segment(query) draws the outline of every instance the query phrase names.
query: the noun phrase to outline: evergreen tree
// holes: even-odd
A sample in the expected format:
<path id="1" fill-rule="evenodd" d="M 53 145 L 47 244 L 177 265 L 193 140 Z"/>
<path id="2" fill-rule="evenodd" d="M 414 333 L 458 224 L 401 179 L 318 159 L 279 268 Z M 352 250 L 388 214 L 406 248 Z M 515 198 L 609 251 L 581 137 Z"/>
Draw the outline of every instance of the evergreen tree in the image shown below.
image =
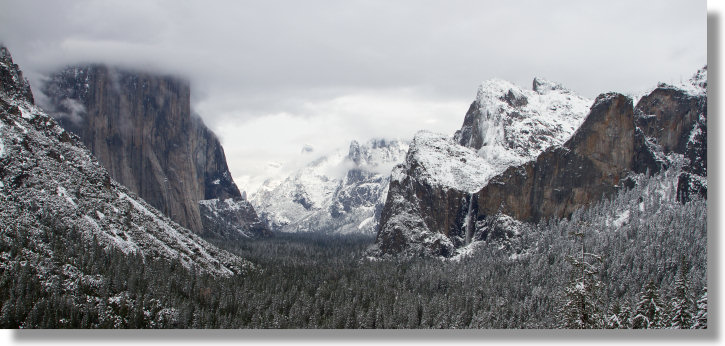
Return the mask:
<path id="1" fill-rule="evenodd" d="M 661 328 L 663 323 L 662 319 L 664 314 L 663 306 L 661 302 L 656 284 L 651 280 L 644 288 L 640 295 L 640 300 L 636 308 L 632 327 L 635 329 L 642 329 Z"/>
<path id="2" fill-rule="evenodd" d="M 569 285 L 565 288 L 564 295 L 564 302 L 560 310 L 561 318 L 561 327 L 569 329 L 580 329 L 603 328 L 603 318 L 601 314 L 601 300 L 600 295 L 601 283 L 596 276 L 599 274 L 599 264 L 601 261 L 601 257 L 595 254 L 585 252 L 584 232 L 577 232 L 572 235 L 581 242 L 578 259 L 571 256 L 566 257 L 572 266 L 571 279 Z M 593 262 L 588 262 L 587 257 L 593 259 Z"/>
<path id="3" fill-rule="evenodd" d="M 678 277 L 675 283 L 674 291 L 674 295 L 671 301 L 671 318 L 670 316 L 671 327 L 677 329 L 687 329 L 691 327 L 693 323 L 693 300 L 691 297 L 689 286 L 689 265 L 683 256 L 682 258 Z"/>
<path id="4" fill-rule="evenodd" d="M 611 329 L 626 329 L 631 328 L 631 309 L 627 306 L 622 306 L 619 302 L 615 302 L 610 315 L 609 316 L 606 323 L 606 328 Z"/>
<path id="5" fill-rule="evenodd" d="M 707 308 L 707 287 L 705 287 L 703 293 L 700 298 L 697 302 L 697 313 L 694 319 L 694 322 L 692 328 L 699 329 L 707 329 L 707 321 L 708 317 Z"/>

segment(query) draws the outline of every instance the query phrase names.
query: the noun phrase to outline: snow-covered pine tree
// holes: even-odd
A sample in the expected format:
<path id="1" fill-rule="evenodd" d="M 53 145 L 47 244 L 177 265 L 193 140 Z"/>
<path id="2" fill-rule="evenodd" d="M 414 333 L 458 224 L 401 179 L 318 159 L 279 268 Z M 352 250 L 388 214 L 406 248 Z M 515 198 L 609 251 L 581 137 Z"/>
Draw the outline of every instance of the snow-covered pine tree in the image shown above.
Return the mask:
<path id="1" fill-rule="evenodd" d="M 705 287 L 703 292 L 701 296 L 697 302 L 697 313 L 694 319 L 694 322 L 692 328 L 697 329 L 707 329 L 707 321 L 708 317 L 707 308 L 707 287 Z"/>
<path id="2" fill-rule="evenodd" d="M 575 239 L 581 243 L 580 250 L 577 259 L 572 256 L 566 256 L 572 267 L 571 277 L 569 285 L 564 289 L 564 301 L 560 310 L 561 320 L 561 327 L 568 329 L 585 329 L 600 328 L 604 327 L 604 320 L 601 309 L 601 299 L 600 295 L 601 283 L 598 279 L 599 269 L 602 260 L 600 256 L 595 254 L 586 252 L 583 230 L 571 234 Z M 587 257 L 592 258 L 592 262 L 587 262 Z"/>
<path id="3" fill-rule="evenodd" d="M 622 306 L 619 302 L 615 302 L 609 315 L 607 319 L 605 327 L 608 329 L 627 329 L 631 328 L 631 310 L 627 305 Z"/>
<path id="4" fill-rule="evenodd" d="M 672 328 L 679 329 L 689 329 L 693 324 L 693 301 L 689 286 L 689 264 L 683 256 L 681 259 L 679 274 L 674 287 L 674 293 L 671 301 L 670 318 L 670 324 Z"/>
<path id="5" fill-rule="evenodd" d="M 660 299 L 657 285 L 651 280 L 645 286 L 640 294 L 640 300 L 636 308 L 632 322 L 632 327 L 635 329 L 642 329 L 661 328 L 663 323 L 663 317 L 664 313 L 663 306 Z"/>

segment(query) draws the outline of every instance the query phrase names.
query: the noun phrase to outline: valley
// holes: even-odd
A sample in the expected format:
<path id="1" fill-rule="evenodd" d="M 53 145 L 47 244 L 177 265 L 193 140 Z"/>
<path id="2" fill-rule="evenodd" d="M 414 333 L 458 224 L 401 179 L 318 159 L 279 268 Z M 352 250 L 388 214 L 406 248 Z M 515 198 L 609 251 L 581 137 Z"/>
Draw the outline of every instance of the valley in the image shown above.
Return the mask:
<path id="1" fill-rule="evenodd" d="M 8 328 L 610 328 L 614 329 L 707 328 L 707 66 L 679 85 L 661 83 L 635 103 L 631 96 L 610 92 L 589 101 L 556 83 L 535 78 L 530 91 L 500 79 L 482 82 L 459 131 L 449 135 L 420 130 L 411 140 L 370 138 L 311 161 L 276 182 L 269 182 L 247 199 L 232 180 L 221 143 L 191 109 L 189 84 L 177 78 L 103 65 L 71 66 L 52 75 L 43 89 L 42 107 L 6 47 L 0 49 L 0 228 L 0 326 Z"/>

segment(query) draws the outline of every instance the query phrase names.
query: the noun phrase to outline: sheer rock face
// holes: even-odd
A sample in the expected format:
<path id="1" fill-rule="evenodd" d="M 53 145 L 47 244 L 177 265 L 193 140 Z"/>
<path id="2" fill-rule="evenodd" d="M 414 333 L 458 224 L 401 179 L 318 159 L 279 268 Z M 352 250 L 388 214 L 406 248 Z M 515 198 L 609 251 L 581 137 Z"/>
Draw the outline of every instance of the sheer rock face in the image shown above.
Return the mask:
<path id="1" fill-rule="evenodd" d="M 684 153 L 692 130 L 702 114 L 706 113 L 706 96 L 689 94 L 685 91 L 672 86 L 662 85 L 648 95 L 644 97 L 638 102 L 636 110 L 637 116 L 637 126 L 642 129 L 646 136 L 652 138 L 662 147 L 665 152 L 671 152 Z"/>
<path id="2" fill-rule="evenodd" d="M 190 109 L 190 89 L 188 83 L 173 77 L 130 71 L 99 65 L 71 67 L 52 75 L 43 90 L 48 100 L 47 107 L 63 127 L 75 133 L 109 171 L 113 177 L 180 224 L 198 233 L 202 233 L 203 225 L 198 203 L 202 200 L 215 199 L 240 198 L 241 194 L 234 183 L 228 170 L 223 150 L 217 138 Z M 256 216 L 249 220 L 252 224 L 257 221 Z"/>
<path id="3" fill-rule="evenodd" d="M 471 193 L 483 187 L 488 179 L 497 173 L 497 168 L 479 156 L 475 150 L 460 145 L 443 135 L 422 131 L 414 137 L 404 163 L 400 164 L 393 169 L 386 201 L 381 214 L 377 237 L 378 248 L 384 254 L 394 254 L 403 252 L 415 255 L 426 254 L 445 256 L 453 255 L 455 248 L 462 246 L 470 239 L 470 227 L 466 226 Z"/>
<path id="4" fill-rule="evenodd" d="M 707 198 L 707 66 L 700 70 L 687 82 L 677 85 L 660 84 L 656 89 L 639 101 L 635 109 L 636 123 L 648 137 L 666 153 L 672 152 L 684 155 L 688 162 L 679 178 L 678 185 L 678 199 L 683 202 L 689 201 L 694 193 Z"/>

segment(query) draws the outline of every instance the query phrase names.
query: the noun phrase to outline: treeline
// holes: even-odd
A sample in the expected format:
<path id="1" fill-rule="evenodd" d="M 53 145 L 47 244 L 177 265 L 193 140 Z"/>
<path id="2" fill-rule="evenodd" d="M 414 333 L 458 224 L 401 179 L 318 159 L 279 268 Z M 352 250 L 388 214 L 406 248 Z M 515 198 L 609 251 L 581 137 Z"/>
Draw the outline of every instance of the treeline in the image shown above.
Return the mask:
<path id="1" fill-rule="evenodd" d="M 117 250 L 100 248 L 95 242 L 82 239 L 80 229 L 4 230 L 0 242 L 0 326 L 4 328 L 557 328 L 706 328 L 706 228 L 707 202 L 699 198 L 685 204 L 675 202 L 674 178 L 666 174 L 644 179 L 634 188 L 577 213 L 567 220 L 551 220 L 528 226 L 516 237 L 479 245 L 472 254 L 457 261 L 423 258 L 377 260 L 366 258 L 373 236 L 285 235 L 242 243 L 221 245 L 258 265 L 244 275 L 222 278 L 184 268 L 181 264 L 126 255 Z M 582 310 L 566 308 L 584 306 Z"/>

